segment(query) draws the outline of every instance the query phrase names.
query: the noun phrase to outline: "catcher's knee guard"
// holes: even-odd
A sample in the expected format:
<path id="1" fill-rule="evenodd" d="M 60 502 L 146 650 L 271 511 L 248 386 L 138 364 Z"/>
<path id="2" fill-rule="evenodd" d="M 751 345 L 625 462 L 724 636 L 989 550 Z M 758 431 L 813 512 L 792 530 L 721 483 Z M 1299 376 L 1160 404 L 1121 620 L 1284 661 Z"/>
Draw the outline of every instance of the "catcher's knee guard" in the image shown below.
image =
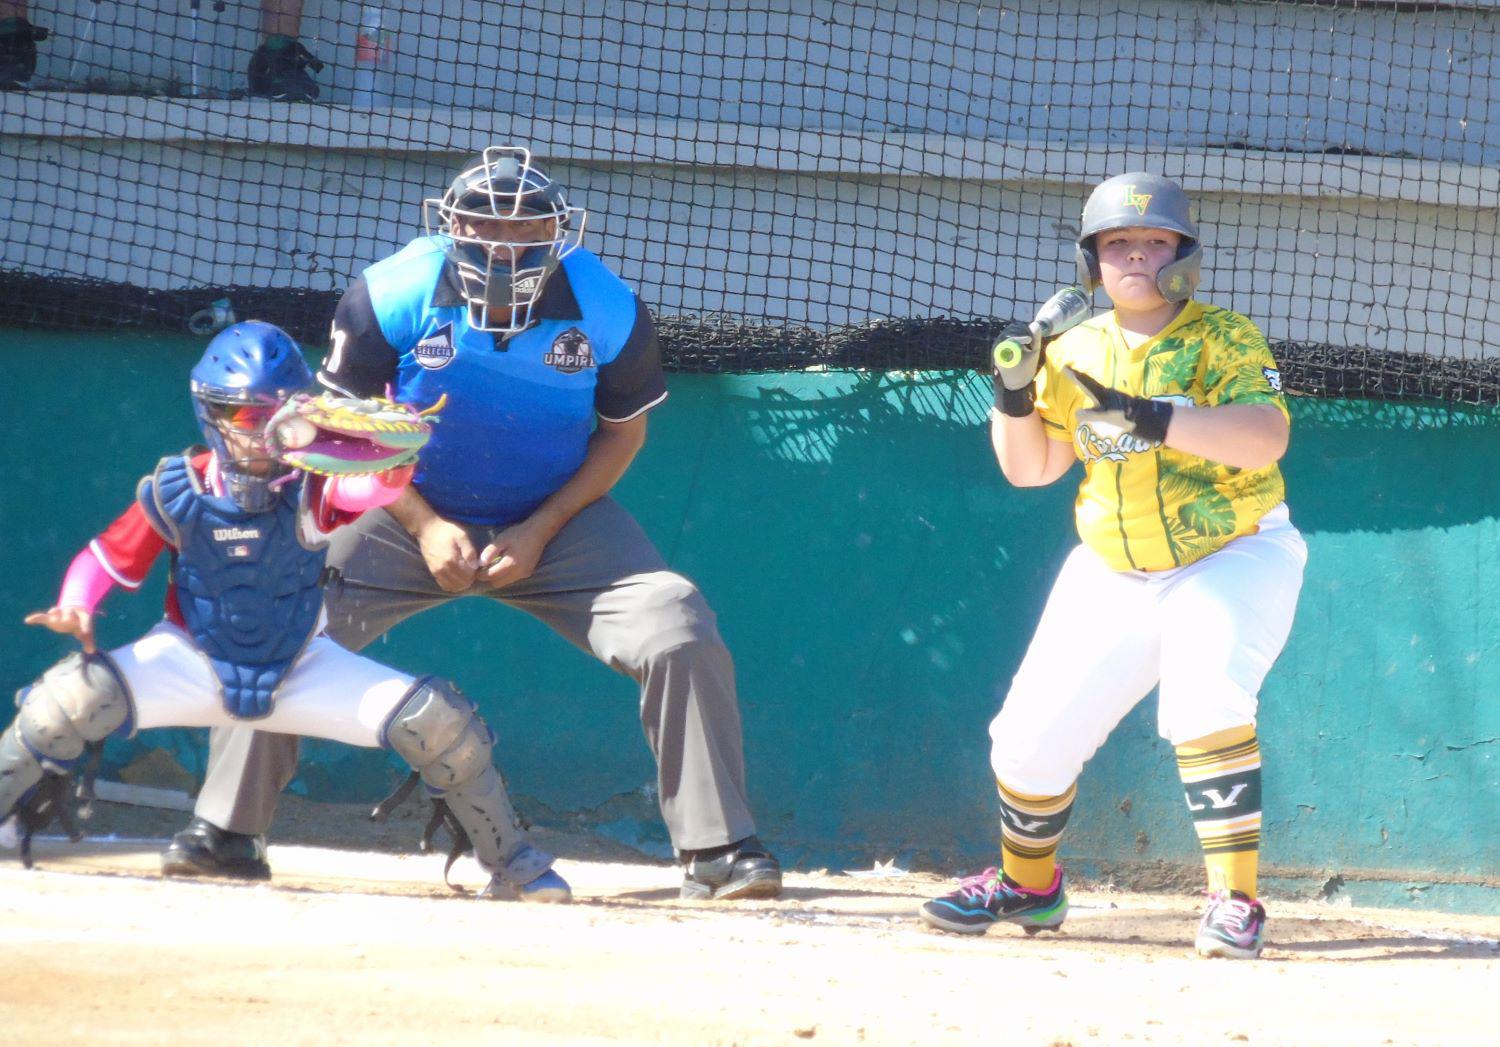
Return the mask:
<path id="1" fill-rule="evenodd" d="M 99 741 L 131 722 L 131 704 L 125 682 L 106 655 L 85 656 L 75 653 L 45 672 L 41 678 L 17 695 L 19 714 L 0 739 L 0 820 L 5 819 L 24 794 L 41 780 L 44 769 L 66 773 L 90 743 Z"/>
<path id="2" fill-rule="evenodd" d="M 86 656 L 74 653 L 50 669 L 18 698 L 20 710 L 16 720 L 23 743 L 40 759 L 65 767 L 80 756 L 88 743 L 102 740 L 131 721 L 131 703 L 124 680 L 106 654 Z"/>
<path id="3" fill-rule="evenodd" d="M 425 677 L 416 682 L 387 722 L 383 733 L 386 744 L 409 763 L 428 786 L 445 792 L 468 782 L 490 766 L 490 754 L 493 738 L 474 706 L 455 685 L 435 677 Z"/>
<path id="4" fill-rule="evenodd" d="M 443 794 L 449 809 L 472 841 L 476 858 L 485 869 L 516 885 L 528 884 L 552 865 L 553 857 L 530 845 L 508 798 L 506 789 L 491 761 L 493 737 L 472 703 L 450 682 L 430 676 L 417 681 L 387 722 L 382 740 L 409 763 L 429 787 Z"/>

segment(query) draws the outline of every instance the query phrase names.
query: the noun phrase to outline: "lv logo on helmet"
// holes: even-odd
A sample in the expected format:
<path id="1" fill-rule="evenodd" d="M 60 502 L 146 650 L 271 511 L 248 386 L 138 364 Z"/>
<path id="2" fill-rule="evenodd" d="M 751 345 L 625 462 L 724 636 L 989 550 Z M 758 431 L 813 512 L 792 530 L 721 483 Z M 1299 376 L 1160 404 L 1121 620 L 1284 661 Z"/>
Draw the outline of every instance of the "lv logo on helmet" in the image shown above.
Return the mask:
<path id="1" fill-rule="evenodd" d="M 1122 200 L 1124 206 L 1134 207 L 1140 215 L 1145 216 L 1148 206 L 1153 194 L 1140 194 L 1135 191 L 1135 186 L 1131 184 L 1124 187 L 1124 194 Z"/>

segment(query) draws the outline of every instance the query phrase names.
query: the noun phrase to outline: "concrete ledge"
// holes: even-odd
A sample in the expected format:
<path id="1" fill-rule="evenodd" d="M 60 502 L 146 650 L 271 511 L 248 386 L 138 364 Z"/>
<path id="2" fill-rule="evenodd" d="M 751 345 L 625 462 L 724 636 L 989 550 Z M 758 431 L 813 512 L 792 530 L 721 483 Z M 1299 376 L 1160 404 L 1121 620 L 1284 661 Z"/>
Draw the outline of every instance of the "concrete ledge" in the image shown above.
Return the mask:
<path id="1" fill-rule="evenodd" d="M 332 105 L 64 93 L 0 94 L 0 136 L 319 149 L 343 152 L 466 154 L 499 140 L 548 143 L 550 159 L 618 166 L 645 165 L 728 167 L 789 173 L 943 178 L 977 182 L 1090 184 L 1123 167 L 1157 165 L 1199 192 L 1314 198 L 1361 198 L 1465 208 L 1500 208 L 1500 167 L 1389 157 L 1244 149 L 1226 141 L 1222 147 L 1163 151 L 1110 143 L 1049 144 L 1025 139 L 989 139 L 882 129 L 785 129 L 758 125 L 647 118 L 579 121 L 574 113 L 522 117 L 502 112 L 443 108 L 368 110 Z"/>

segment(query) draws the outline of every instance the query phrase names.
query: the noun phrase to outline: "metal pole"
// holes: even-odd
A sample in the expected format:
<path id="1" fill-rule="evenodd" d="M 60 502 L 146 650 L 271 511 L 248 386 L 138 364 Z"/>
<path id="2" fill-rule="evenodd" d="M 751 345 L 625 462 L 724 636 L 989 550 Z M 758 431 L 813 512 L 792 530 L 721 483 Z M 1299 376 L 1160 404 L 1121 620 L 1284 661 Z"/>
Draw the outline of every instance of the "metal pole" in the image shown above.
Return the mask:
<path id="1" fill-rule="evenodd" d="M 198 75 L 198 24 L 200 4 L 200 0 L 190 0 L 191 18 L 191 39 L 190 80 L 189 95 L 196 98 L 199 94 Z"/>
<path id="2" fill-rule="evenodd" d="M 89 16 L 84 34 L 75 44 L 74 51 L 67 78 L 69 84 L 76 82 L 77 70 L 83 48 L 91 45 L 98 17 L 99 0 L 92 0 Z"/>

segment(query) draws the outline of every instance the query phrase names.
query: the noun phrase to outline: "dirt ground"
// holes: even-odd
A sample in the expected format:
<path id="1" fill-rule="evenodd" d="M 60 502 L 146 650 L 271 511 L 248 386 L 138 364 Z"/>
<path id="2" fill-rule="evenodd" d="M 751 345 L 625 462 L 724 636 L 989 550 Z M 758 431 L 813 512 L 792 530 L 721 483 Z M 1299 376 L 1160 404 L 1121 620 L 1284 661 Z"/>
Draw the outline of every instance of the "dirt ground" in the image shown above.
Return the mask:
<path id="1" fill-rule="evenodd" d="M 960 1044 L 1493 1044 L 1500 970 L 1500 918 L 1413 914 L 1272 900 L 1268 948 L 1260 962 L 1202 961 L 1190 952 L 1200 899 L 1185 895 L 1072 890 L 1070 918 L 1060 933 L 1029 938 L 1009 927 L 975 939 L 927 931 L 913 916 L 915 905 L 949 885 L 930 874 L 849 876 L 837 870 L 790 874 L 780 901 L 725 904 L 680 902 L 677 871 L 603 840 L 540 831 L 578 897 L 563 908 L 476 900 L 452 893 L 441 881 L 441 856 L 410 853 L 420 818 L 414 807 L 373 832 L 354 810 L 288 802 L 270 853 L 276 880 L 259 886 L 160 880 L 156 855 L 183 814 L 103 805 L 93 824 L 116 833 L 75 844 L 57 838 L 38 841 L 36 871 L 0 862 L 0 1044 L 220 1044 Z M 455 866 L 455 879 L 473 888 L 485 878 L 467 858 Z M 313 833 L 354 850 L 298 844 Z"/>

